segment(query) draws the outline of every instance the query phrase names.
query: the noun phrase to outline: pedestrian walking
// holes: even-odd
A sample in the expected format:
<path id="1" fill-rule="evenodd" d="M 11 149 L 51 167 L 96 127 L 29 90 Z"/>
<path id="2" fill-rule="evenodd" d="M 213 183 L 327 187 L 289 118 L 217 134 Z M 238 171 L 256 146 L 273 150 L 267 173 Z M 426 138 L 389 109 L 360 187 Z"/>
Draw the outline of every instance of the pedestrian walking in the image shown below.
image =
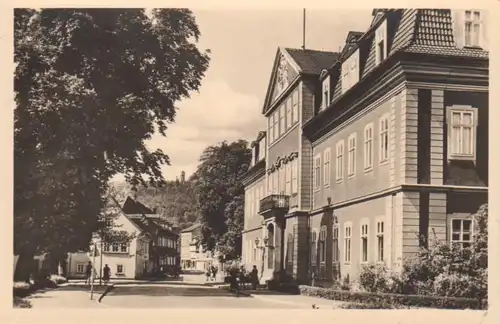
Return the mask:
<path id="1" fill-rule="evenodd" d="M 92 272 L 93 268 L 92 263 L 90 260 L 86 266 L 85 273 L 85 285 L 90 285 L 91 281 Z"/>
<path id="2" fill-rule="evenodd" d="M 211 273 L 209 265 L 206 270 L 206 274 L 205 272 L 206 278 L 206 280 L 208 283 Z"/>
<path id="3" fill-rule="evenodd" d="M 250 275 L 252 287 L 253 290 L 256 290 L 258 282 L 258 270 L 256 265 L 253 265 L 253 268 Z"/>
<path id="4" fill-rule="evenodd" d="M 110 269 L 108 265 L 109 264 L 105 264 L 105 267 L 103 269 L 103 280 L 107 285 L 110 280 Z"/>
<path id="5" fill-rule="evenodd" d="M 216 281 L 216 276 L 218 271 L 217 267 L 213 266 L 212 267 L 213 281 Z"/>
<path id="6" fill-rule="evenodd" d="M 246 276 L 246 272 L 244 266 L 241 266 L 240 269 L 239 274 L 239 278 L 240 284 L 242 289 L 245 289 Z"/>

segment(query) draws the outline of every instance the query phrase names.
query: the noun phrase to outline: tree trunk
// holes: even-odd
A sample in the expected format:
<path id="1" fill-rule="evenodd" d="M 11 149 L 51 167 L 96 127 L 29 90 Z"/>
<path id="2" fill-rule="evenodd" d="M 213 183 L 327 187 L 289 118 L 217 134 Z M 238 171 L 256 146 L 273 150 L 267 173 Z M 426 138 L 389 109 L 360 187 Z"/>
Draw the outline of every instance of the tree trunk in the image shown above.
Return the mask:
<path id="1" fill-rule="evenodd" d="M 30 275 L 34 273 L 35 272 L 34 265 L 34 254 L 26 253 L 21 253 L 19 256 L 18 260 L 14 274 L 14 281 L 20 281 L 28 283 L 30 282 Z"/>

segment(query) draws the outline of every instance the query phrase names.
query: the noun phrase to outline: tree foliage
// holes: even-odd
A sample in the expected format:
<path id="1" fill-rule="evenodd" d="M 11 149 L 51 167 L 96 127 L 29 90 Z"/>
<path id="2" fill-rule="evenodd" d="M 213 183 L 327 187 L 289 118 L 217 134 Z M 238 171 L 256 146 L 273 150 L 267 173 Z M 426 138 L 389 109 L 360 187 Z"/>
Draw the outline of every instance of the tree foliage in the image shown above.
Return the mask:
<path id="1" fill-rule="evenodd" d="M 145 205 L 155 208 L 162 218 L 168 221 L 173 225 L 180 228 L 185 228 L 197 222 L 199 214 L 197 206 L 197 202 L 194 190 L 194 182 L 190 180 L 182 181 L 176 180 L 174 181 L 166 181 L 161 187 L 138 187 L 137 192 L 137 200 Z"/>
<path id="2" fill-rule="evenodd" d="M 131 185 L 163 183 L 160 165 L 170 162 L 168 156 L 160 150 L 150 152 L 144 143 L 157 131 L 164 135 L 169 123 L 175 122 L 176 110 L 175 103 L 197 90 L 209 63 L 208 53 L 201 53 L 196 46 L 200 33 L 192 13 L 185 9 L 155 9 L 149 18 L 142 9 L 14 9 L 14 56 L 15 66 L 14 85 L 16 105 L 14 115 L 14 229 L 14 253 L 19 255 L 41 253 L 61 248 L 71 252 L 88 245 L 92 235 L 99 227 L 98 216 L 106 203 L 107 182 L 116 174 L 122 173 Z"/>
<path id="3" fill-rule="evenodd" d="M 200 220 L 202 224 L 202 241 L 208 250 L 216 250 L 222 254 L 226 255 L 226 259 L 235 259 L 241 255 L 241 232 L 243 228 L 244 188 L 240 181 L 241 176 L 247 171 L 251 160 L 251 152 L 246 141 L 240 140 L 231 143 L 223 142 L 205 149 L 200 159 L 200 164 L 194 176 L 196 183 L 195 187 L 200 213 Z"/>

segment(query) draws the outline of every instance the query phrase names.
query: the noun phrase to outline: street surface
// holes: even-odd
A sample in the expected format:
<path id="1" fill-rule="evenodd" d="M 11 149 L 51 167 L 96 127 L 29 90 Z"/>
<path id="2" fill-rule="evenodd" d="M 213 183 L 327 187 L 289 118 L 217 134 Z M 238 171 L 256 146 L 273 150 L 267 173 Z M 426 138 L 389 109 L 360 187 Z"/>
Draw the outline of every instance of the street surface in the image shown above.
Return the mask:
<path id="1" fill-rule="evenodd" d="M 268 308 L 280 309 L 287 308 L 297 308 L 297 305 L 270 301 L 252 297 L 244 296 L 237 297 L 236 295 L 226 290 L 213 287 L 153 285 L 131 285 L 117 286 L 106 295 L 102 300 L 101 305 L 116 308 Z M 311 305 L 305 306 L 302 308 L 311 308 Z"/>

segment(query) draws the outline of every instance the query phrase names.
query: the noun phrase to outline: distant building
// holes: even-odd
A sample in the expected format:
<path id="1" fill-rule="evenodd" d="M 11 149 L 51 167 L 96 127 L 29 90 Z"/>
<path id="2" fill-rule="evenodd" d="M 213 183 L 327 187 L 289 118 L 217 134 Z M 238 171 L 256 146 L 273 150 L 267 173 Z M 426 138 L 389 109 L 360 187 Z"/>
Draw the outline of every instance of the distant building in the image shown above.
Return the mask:
<path id="1" fill-rule="evenodd" d="M 179 236 L 168 223 L 163 220 L 150 209 L 138 202 L 128 197 L 123 206 L 116 205 L 109 208 L 115 208 L 118 217 L 112 221 L 117 230 L 124 231 L 136 235 L 129 244 L 111 243 L 101 245 L 98 241 L 94 267 L 98 272 L 106 263 L 111 269 L 111 278 L 123 278 L 130 279 L 139 278 L 148 273 L 163 267 L 165 271 L 173 269 L 179 265 L 180 259 L 178 241 Z M 67 277 L 72 278 L 83 278 L 85 274 L 85 267 L 88 262 L 93 260 L 92 254 L 94 249 L 92 245 L 90 253 L 72 253 L 68 256 Z"/>
<path id="2" fill-rule="evenodd" d="M 253 146 L 253 163 L 242 180 L 245 187 L 245 210 L 243 240 L 243 262 L 249 266 L 256 263 L 267 280 L 280 270 L 285 271 L 301 282 L 308 283 L 313 278 L 326 285 L 342 278 L 356 279 L 362 266 L 369 264 L 383 264 L 398 272 L 404 261 L 432 236 L 463 246 L 471 243 L 473 235 L 471 214 L 488 199 L 488 105 L 489 63 L 486 10 L 408 9 L 376 9 L 368 31 L 350 31 L 340 53 L 284 48 L 277 50 L 262 113 L 267 120 L 267 132 L 260 132 Z"/>
<path id="3" fill-rule="evenodd" d="M 206 251 L 201 243 L 201 224 L 197 223 L 182 230 L 180 234 L 181 258 L 181 269 L 186 270 L 205 271 L 209 265 L 216 263 L 214 257 L 210 251 Z"/>

